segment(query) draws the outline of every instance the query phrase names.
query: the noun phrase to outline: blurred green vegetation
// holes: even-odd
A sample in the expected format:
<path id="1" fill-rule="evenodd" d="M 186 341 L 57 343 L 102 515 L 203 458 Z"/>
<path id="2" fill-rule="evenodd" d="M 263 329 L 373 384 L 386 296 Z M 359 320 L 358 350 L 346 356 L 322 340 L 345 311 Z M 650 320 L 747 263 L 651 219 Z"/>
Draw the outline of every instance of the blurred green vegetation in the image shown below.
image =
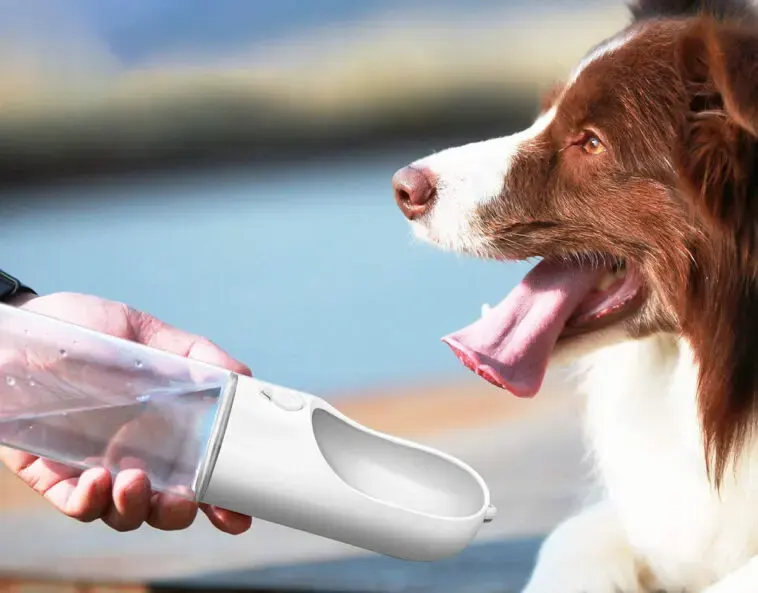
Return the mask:
<path id="1" fill-rule="evenodd" d="M 122 168 L 166 166 L 173 163 L 244 158 L 283 158 L 341 147 L 382 146 L 396 142 L 477 137 L 495 128 L 502 133 L 532 117 L 538 96 L 548 86 L 566 76 L 573 64 L 592 46 L 622 27 L 627 17 L 622 3 L 613 4 L 604 10 L 593 9 L 507 18 L 507 13 L 482 22 L 438 22 L 407 17 L 313 32 L 223 57 L 170 56 L 139 67 L 123 68 L 99 49 L 80 40 L 55 56 L 27 46 L 0 47 L 0 183 L 29 182 L 64 175 L 86 174 Z"/>

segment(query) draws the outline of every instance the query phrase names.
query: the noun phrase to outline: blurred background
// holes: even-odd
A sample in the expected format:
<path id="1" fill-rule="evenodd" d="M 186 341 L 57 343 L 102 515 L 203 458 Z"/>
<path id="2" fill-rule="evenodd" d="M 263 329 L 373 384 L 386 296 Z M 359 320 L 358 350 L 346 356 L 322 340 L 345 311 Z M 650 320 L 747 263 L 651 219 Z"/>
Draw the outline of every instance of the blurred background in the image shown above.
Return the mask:
<path id="1" fill-rule="evenodd" d="M 239 539 L 218 536 L 200 519 L 186 534 L 110 533 L 99 525 L 80 526 L 56 515 L 7 476 L 0 478 L 0 590 L 33 579 L 139 587 L 243 587 L 367 591 L 427 591 L 454 591 L 459 574 L 468 593 L 515 587 L 531 566 L 533 546 L 518 543 L 545 532 L 584 495 L 572 403 L 560 397 L 560 380 L 533 402 L 523 403 L 469 376 L 438 338 L 476 319 L 482 303 L 497 303 L 520 279 L 528 266 L 496 264 L 445 254 L 414 242 L 390 194 L 392 173 L 411 160 L 454 144 L 510 133 L 531 123 L 541 94 L 562 77 L 588 49 L 624 25 L 627 15 L 621 0 L 122 0 L 0 0 L 0 266 L 42 292 L 79 291 L 126 302 L 185 329 L 207 336 L 251 366 L 259 377 L 319 394 L 370 426 L 434 443 L 474 464 L 488 480 L 501 513 L 480 545 L 516 545 L 506 549 L 483 548 L 438 569 L 392 564 L 348 565 L 343 558 L 379 563 L 346 547 L 265 524 Z M 472 574 L 485 575 L 478 590 Z"/>

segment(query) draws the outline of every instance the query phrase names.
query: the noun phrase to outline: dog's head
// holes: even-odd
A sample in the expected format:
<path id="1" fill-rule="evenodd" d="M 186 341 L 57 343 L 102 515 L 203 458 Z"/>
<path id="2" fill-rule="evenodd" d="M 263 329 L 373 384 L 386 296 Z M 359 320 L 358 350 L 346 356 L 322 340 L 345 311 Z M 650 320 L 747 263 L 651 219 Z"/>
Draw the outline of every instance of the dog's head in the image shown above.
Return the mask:
<path id="1" fill-rule="evenodd" d="M 396 200 L 418 237 L 445 249 L 501 260 L 543 259 L 511 294 L 477 322 L 445 339 L 464 363 L 491 382 L 524 397 L 534 395 L 540 387 L 549 360 L 571 352 L 572 356 L 614 341 L 639 338 L 657 332 L 680 332 L 692 343 L 700 368 L 700 403 L 707 448 L 719 474 L 744 434 L 758 394 L 758 254 L 755 249 L 758 230 L 758 29 L 750 2 L 730 1 L 641 0 L 630 8 L 634 19 L 626 29 L 592 49 L 567 79 L 548 96 L 533 126 L 513 135 L 453 148 L 423 158 L 398 171 L 393 180 Z"/>

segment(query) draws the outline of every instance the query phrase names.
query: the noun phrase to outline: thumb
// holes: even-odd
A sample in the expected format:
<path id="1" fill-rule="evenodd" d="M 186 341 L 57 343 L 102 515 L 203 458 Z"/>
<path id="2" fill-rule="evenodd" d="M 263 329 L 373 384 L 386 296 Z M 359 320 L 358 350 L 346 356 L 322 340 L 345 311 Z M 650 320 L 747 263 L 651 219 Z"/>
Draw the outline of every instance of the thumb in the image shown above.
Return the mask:
<path id="1" fill-rule="evenodd" d="M 206 338 L 179 329 L 163 322 L 148 314 L 130 309 L 128 313 L 130 325 L 134 328 L 136 341 L 149 346 L 230 370 L 239 374 L 251 376 L 251 370 L 241 362 L 231 357 L 228 353 Z"/>
<path id="2" fill-rule="evenodd" d="M 232 357 L 214 343 L 207 339 L 195 336 L 195 340 L 192 344 L 186 356 L 199 361 L 225 368 L 242 375 L 252 376 L 251 370 L 245 365 Z"/>

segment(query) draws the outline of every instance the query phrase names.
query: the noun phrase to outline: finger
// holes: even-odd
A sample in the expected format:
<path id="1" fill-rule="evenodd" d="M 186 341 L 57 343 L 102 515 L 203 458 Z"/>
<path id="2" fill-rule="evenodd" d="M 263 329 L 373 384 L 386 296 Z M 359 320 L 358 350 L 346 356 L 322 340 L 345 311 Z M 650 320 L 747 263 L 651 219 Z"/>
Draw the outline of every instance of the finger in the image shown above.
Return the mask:
<path id="1" fill-rule="evenodd" d="M 201 338 L 193 343 L 187 355 L 188 357 L 213 365 L 228 369 L 238 374 L 250 376 L 252 375 L 251 369 L 239 361 L 233 358 L 227 353 L 211 341 L 203 338 Z"/>
<path id="2" fill-rule="evenodd" d="M 152 496 L 151 503 L 151 509 L 146 522 L 151 526 L 157 529 L 167 531 L 180 530 L 185 529 L 192 525 L 197 515 L 198 507 L 196 503 L 178 496 L 166 493 L 157 493 Z"/>
<path id="3" fill-rule="evenodd" d="M 136 530 L 146 521 L 150 512 L 150 500 L 152 494 L 148 477 L 143 471 L 135 469 L 128 469 L 117 474 L 113 484 L 111 504 L 103 517 L 103 521 L 112 528 L 122 532 Z"/>
<path id="4" fill-rule="evenodd" d="M 2 459 L 10 469 L 14 472 L 29 486 L 48 500 L 56 509 L 70 517 L 85 522 L 90 522 L 102 516 L 109 503 L 111 480 L 109 473 L 103 469 L 95 468 L 85 471 L 82 475 L 78 470 L 24 453 L 5 449 L 2 452 Z"/>
<path id="5" fill-rule="evenodd" d="M 0 447 L 0 461 L 15 474 L 19 474 L 23 469 L 30 466 L 38 457 L 28 453 L 6 447 Z"/>
<path id="6" fill-rule="evenodd" d="M 9 466 L 27 485 L 40 494 L 45 495 L 49 490 L 60 482 L 73 480 L 75 482 L 81 473 L 81 470 L 27 454 L 21 454 L 17 456 L 13 455 L 6 456 L 10 461 Z"/>
<path id="7" fill-rule="evenodd" d="M 167 324 L 145 313 L 134 310 L 129 310 L 130 321 L 135 330 L 137 341 L 147 345 L 227 369 L 237 373 L 250 376 L 252 371 L 245 365 L 231 356 L 208 339 L 184 331 Z"/>
<path id="8" fill-rule="evenodd" d="M 47 490 L 45 498 L 66 515 L 82 522 L 91 522 L 102 517 L 109 507 L 111 496 L 111 478 L 108 471 L 98 468 L 85 471 L 79 478 L 70 478 L 59 482 Z"/>
<path id="9" fill-rule="evenodd" d="M 200 507 L 213 525 L 218 529 L 232 535 L 239 535 L 247 531 L 251 527 L 252 521 L 251 517 L 209 505 L 202 504 Z"/>

